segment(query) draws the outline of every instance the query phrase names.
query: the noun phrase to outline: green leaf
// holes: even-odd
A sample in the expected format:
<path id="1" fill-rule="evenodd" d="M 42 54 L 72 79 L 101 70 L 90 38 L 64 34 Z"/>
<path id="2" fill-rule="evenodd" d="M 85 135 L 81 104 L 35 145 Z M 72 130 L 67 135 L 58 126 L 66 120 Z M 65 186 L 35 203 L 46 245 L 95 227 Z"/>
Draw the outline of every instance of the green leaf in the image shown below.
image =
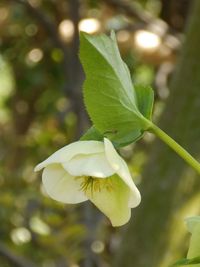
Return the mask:
<path id="1" fill-rule="evenodd" d="M 93 125 L 92 127 L 88 129 L 84 135 L 79 139 L 82 140 L 93 140 L 102 141 L 104 137 L 98 130 L 97 131 Z"/>
<path id="2" fill-rule="evenodd" d="M 197 257 L 190 259 L 182 259 L 177 261 L 177 262 L 170 266 L 171 267 L 183 266 L 192 265 L 200 264 L 200 256 L 198 257 Z"/>
<path id="3" fill-rule="evenodd" d="M 105 35 L 91 36 L 85 33 L 81 33 L 80 38 L 81 42 L 80 51 L 80 58 L 86 74 L 86 79 L 84 85 L 84 100 L 87 110 L 95 128 L 103 135 L 107 137 L 119 145 L 126 143 L 129 143 L 138 138 L 144 130 L 148 128 L 148 122 L 141 113 L 138 108 L 137 97 L 133 87 L 129 71 L 127 67 L 121 58 L 114 35 L 113 33 L 111 38 Z"/>
<path id="4" fill-rule="evenodd" d="M 145 117 L 150 120 L 151 120 L 153 106 L 154 98 L 154 93 L 151 87 L 147 86 L 137 85 L 135 87 L 136 95 L 138 103 L 139 110 L 142 114 Z M 141 138 L 145 132 L 136 130 L 131 132 L 131 133 L 120 140 L 120 143 L 117 142 L 113 142 L 115 146 L 115 147 L 119 147 L 128 145 L 130 143 L 135 142 Z M 102 141 L 104 137 L 100 132 L 96 130 L 94 126 L 92 126 L 81 138 L 81 140 L 93 140 Z M 103 134 L 109 136 L 109 132 Z"/>
<path id="5" fill-rule="evenodd" d="M 153 119 L 152 118 L 152 113 L 154 101 L 154 92 L 151 87 L 147 86 L 139 85 L 135 85 L 135 89 L 137 97 L 138 104 L 138 108 L 140 112 L 141 112 L 143 116 L 149 120 Z"/>
<path id="6" fill-rule="evenodd" d="M 81 140 L 90 140 L 103 141 L 103 138 L 109 135 L 109 133 L 105 133 L 105 135 L 102 135 L 98 130 L 97 131 L 93 125 L 92 127 L 88 129 L 85 133 L 80 139 Z M 120 144 L 116 142 L 113 142 L 114 146 L 117 148 L 128 145 L 130 142 L 134 142 L 141 138 L 143 135 L 143 133 L 141 132 L 132 131 L 134 132 L 127 136 L 126 136 Z"/>
<path id="7" fill-rule="evenodd" d="M 140 130 L 142 131 L 133 130 L 129 135 L 124 136 L 124 138 L 121 138 L 120 143 L 115 141 L 113 141 L 114 146 L 117 148 L 126 146 L 132 143 L 137 141 L 142 138 L 143 134 L 144 136 L 144 131 Z"/>

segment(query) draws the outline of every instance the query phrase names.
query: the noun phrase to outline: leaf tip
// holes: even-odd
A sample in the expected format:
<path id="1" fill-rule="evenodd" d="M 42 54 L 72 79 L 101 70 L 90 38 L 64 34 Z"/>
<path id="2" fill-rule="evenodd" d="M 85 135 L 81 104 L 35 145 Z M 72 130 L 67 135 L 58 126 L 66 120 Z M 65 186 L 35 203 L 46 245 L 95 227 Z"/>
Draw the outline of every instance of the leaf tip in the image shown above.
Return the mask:
<path id="1" fill-rule="evenodd" d="M 110 33 L 110 38 L 114 41 L 116 41 L 116 35 L 114 30 L 112 29 Z"/>

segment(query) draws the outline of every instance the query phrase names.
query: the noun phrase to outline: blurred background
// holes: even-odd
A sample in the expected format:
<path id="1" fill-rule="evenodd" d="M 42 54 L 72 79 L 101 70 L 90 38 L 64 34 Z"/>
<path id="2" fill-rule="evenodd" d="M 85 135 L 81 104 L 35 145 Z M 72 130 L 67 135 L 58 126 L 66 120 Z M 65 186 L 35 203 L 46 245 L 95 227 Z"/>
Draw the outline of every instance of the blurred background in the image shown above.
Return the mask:
<path id="1" fill-rule="evenodd" d="M 193 1 L 189 0 L 45 0 L 0 0 L 0 267 L 7 267 L 107 267 L 116 265 L 115 260 L 121 252 L 124 241 L 131 249 L 131 241 L 125 242 L 128 225 L 118 228 L 112 228 L 109 221 L 89 203 L 77 205 L 64 205 L 48 198 L 41 184 L 41 173 L 34 173 L 33 169 L 35 165 L 63 146 L 78 139 L 91 124 L 83 107 L 81 86 L 85 77 L 78 58 L 79 40 L 79 30 L 92 34 L 110 33 L 111 28 L 115 30 L 122 57 L 128 66 L 135 84 L 151 85 L 155 92 L 154 121 L 160 121 L 171 93 L 170 81 L 185 38 L 185 30 Z M 143 170 L 152 156 L 161 154 L 154 147 L 161 147 L 160 143 L 154 144 L 154 137 L 148 134 L 135 145 L 128 146 L 121 151 L 128 163 L 135 182 L 140 187 L 144 178 Z M 134 263 L 134 256 L 132 262 L 123 266 L 148 267 L 168 266 L 166 261 L 152 264 Z M 182 225 L 181 243 L 176 249 L 181 257 L 186 250 L 187 243 L 183 237 L 186 231 Z M 169 239 L 177 243 L 176 231 L 171 235 L 167 235 Z M 173 169 L 179 168 L 180 161 L 173 160 Z M 142 223 L 131 237 L 137 236 L 137 232 L 143 230 Z M 156 211 L 161 218 L 164 207 Z M 169 122 L 177 112 L 167 117 Z M 154 233 L 150 233 L 152 238 L 150 243 L 154 242 Z M 174 257 L 167 255 L 167 263 Z M 193 188 L 188 196 L 194 197 Z M 147 167 L 149 173 L 152 167 Z M 152 217 L 155 212 L 152 207 Z M 192 207 L 197 207 L 193 202 Z M 166 124 L 164 118 L 162 124 Z M 179 219 L 183 225 L 182 218 Z"/>

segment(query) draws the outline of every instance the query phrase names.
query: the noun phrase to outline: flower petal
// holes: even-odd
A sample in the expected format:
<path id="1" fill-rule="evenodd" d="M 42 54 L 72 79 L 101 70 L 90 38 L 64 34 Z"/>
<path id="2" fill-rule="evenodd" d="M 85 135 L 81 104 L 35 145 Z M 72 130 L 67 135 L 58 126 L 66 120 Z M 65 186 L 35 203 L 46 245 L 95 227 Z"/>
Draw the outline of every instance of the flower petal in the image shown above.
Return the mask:
<path id="1" fill-rule="evenodd" d="M 128 206 L 130 189 L 129 188 L 117 175 L 113 175 L 113 176 L 102 180 L 103 185 L 95 190 L 95 185 L 94 183 L 94 188 L 92 191 L 90 188 L 85 192 L 88 197 L 94 205 L 102 211 L 110 220 L 113 226 L 120 226 L 128 222 L 130 218 L 131 214 L 131 210 Z"/>
<path id="2" fill-rule="evenodd" d="M 66 203 L 70 203 L 73 204 L 82 202 L 87 200 L 88 199 L 84 192 L 80 191 L 81 185 L 81 179 L 76 179 L 68 173 L 63 168 L 60 164 L 53 164 L 46 167 L 43 172 L 42 177 L 43 184 L 48 195 L 52 198 L 58 201 Z"/>
<path id="3" fill-rule="evenodd" d="M 139 205 L 141 201 L 141 196 L 139 191 L 135 185 L 133 181 L 127 165 L 125 161 L 119 156 L 114 147 L 112 143 L 106 138 L 104 138 L 105 149 L 105 153 L 108 160 L 110 164 L 115 171 L 120 177 L 129 187 L 131 191 L 129 202 L 129 206 L 133 208 Z"/>
<path id="4" fill-rule="evenodd" d="M 187 228 L 190 233 L 193 233 L 194 229 L 198 223 L 199 225 L 200 223 L 200 216 L 191 216 L 193 217 L 189 217 L 185 219 L 186 224 Z"/>
<path id="5" fill-rule="evenodd" d="M 105 153 L 97 153 L 99 154 L 82 155 L 78 155 L 76 156 L 70 160 L 62 164 L 65 169 L 72 175 L 77 176 L 91 176 L 100 178 L 104 178 L 113 175 L 115 172 L 109 164 L 109 163 L 105 155 Z"/>
<path id="6" fill-rule="evenodd" d="M 34 171 L 38 171 L 50 164 L 55 163 L 62 163 L 67 161 L 73 158 L 73 157 L 77 155 L 84 154 L 86 155 L 96 153 L 100 153 L 104 151 L 104 146 L 102 142 L 98 141 L 78 141 L 73 143 L 72 143 L 60 149 L 54 153 L 48 158 L 44 161 L 39 164 L 35 167 Z"/>

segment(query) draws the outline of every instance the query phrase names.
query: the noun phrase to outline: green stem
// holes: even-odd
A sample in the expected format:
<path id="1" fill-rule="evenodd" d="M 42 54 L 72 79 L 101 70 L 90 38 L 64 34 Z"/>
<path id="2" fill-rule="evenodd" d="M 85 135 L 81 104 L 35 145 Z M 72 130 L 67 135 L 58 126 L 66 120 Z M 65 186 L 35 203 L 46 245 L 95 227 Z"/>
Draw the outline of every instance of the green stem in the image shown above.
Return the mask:
<path id="1" fill-rule="evenodd" d="M 148 130 L 151 132 L 152 132 L 164 142 L 171 148 L 181 157 L 194 169 L 200 174 L 200 163 L 196 160 L 182 147 L 175 141 L 163 131 L 158 127 L 154 124 L 152 123 L 149 128 Z"/>

